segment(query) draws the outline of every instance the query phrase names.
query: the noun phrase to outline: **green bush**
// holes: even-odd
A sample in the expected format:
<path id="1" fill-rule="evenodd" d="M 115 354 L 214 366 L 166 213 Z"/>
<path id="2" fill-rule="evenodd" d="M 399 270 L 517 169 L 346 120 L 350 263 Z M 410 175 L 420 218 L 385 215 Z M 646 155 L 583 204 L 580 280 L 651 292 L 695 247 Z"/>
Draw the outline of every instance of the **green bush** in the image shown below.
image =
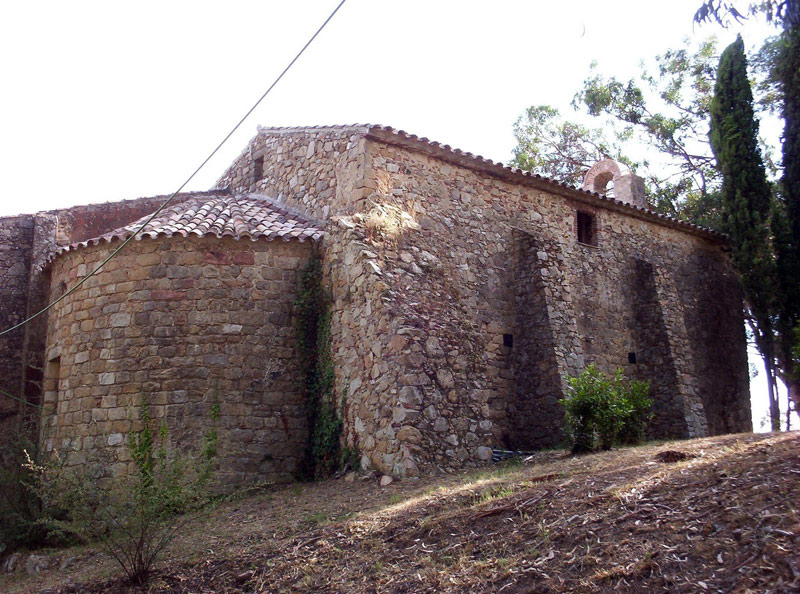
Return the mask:
<path id="1" fill-rule="evenodd" d="M 653 416 L 651 409 L 654 402 L 648 396 L 650 389 L 650 382 L 631 380 L 626 382 L 620 369 L 617 369 L 614 378 L 615 390 L 624 410 L 624 414 L 621 427 L 617 437 L 619 443 L 630 445 L 644 441 L 646 426 Z"/>
<path id="2" fill-rule="evenodd" d="M 45 510 L 65 510 L 65 518 L 52 522 L 65 532 L 86 541 L 94 541 L 119 564 L 132 584 L 143 584 L 159 556 L 174 537 L 212 498 L 210 483 L 216 455 L 216 429 L 206 432 L 200 451 L 192 458 L 167 448 L 168 428 L 164 420 L 155 432 L 147 404 L 143 401 L 140 408 L 141 429 L 129 431 L 128 445 L 133 463 L 134 472 L 110 480 L 104 477 L 103 464 L 89 465 L 73 470 L 64 468 L 57 456 L 41 464 L 28 460 L 26 467 L 33 478 L 33 486 Z M 216 397 L 210 413 L 215 424 L 220 413 Z"/>
<path id="3" fill-rule="evenodd" d="M 643 437 L 645 424 L 650 417 L 648 412 L 653 402 L 647 397 L 650 382 L 626 381 L 620 368 L 610 379 L 592 363 L 579 376 L 568 378 L 569 394 L 559 402 L 565 407 L 565 421 L 568 439 L 573 453 L 578 454 L 593 451 L 598 446 L 607 451 L 618 439 L 627 444 L 639 442 Z"/>
<path id="4" fill-rule="evenodd" d="M 58 546 L 70 540 L 52 523 L 52 515 L 63 519 L 63 514 L 54 509 L 44 510 L 40 497 L 32 486 L 35 476 L 27 465 L 28 459 L 38 459 L 38 448 L 36 442 L 27 436 L 27 432 L 22 431 L 0 445 L 0 555 L 22 548 L 36 548 L 44 546 Z"/>

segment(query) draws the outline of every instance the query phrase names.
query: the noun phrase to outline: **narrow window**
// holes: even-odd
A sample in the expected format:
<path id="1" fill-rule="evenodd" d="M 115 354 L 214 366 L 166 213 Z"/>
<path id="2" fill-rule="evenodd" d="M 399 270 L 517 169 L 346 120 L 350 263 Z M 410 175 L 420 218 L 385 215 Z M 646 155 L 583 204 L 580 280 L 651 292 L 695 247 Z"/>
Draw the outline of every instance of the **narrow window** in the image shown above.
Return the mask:
<path id="1" fill-rule="evenodd" d="M 596 245 L 596 237 L 594 216 L 588 213 L 577 211 L 577 239 L 579 243 L 590 245 Z"/>
<path id="2" fill-rule="evenodd" d="M 43 388 L 44 403 L 54 403 L 58 401 L 61 360 L 60 356 L 53 358 L 47 362 L 45 369 Z"/>
<path id="3" fill-rule="evenodd" d="M 264 156 L 253 159 L 253 183 L 260 181 L 263 177 Z"/>
<path id="4" fill-rule="evenodd" d="M 503 345 L 510 348 L 513 347 L 513 335 L 511 334 L 503 334 Z"/>
<path id="5" fill-rule="evenodd" d="M 636 354 L 635 352 L 629 352 L 628 355 L 628 360 L 629 364 L 635 364 L 637 363 Z"/>

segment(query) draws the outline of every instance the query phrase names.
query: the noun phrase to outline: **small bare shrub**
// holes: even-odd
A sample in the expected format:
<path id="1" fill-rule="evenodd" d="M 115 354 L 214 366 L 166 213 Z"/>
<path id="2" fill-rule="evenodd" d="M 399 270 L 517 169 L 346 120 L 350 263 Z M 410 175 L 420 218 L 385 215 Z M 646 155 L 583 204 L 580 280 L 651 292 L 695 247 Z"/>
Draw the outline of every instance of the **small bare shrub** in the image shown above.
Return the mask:
<path id="1" fill-rule="evenodd" d="M 109 488 L 101 487 L 99 474 L 86 469 L 72 470 L 63 467 L 56 458 L 44 463 L 36 463 L 29 458 L 25 466 L 34 478 L 33 485 L 45 509 L 66 511 L 66 518 L 53 522 L 66 532 L 88 541 L 94 541 L 118 563 L 132 584 L 144 584 L 159 556 L 179 531 L 183 529 L 211 499 L 210 481 L 216 456 L 217 440 L 216 428 L 207 432 L 197 456 L 189 457 L 167 449 L 168 428 L 164 420 L 156 431 L 144 398 L 140 408 L 141 430 L 129 432 L 128 446 L 135 471 L 114 479 Z M 219 418 L 219 407 L 215 397 L 211 415 L 214 422 Z"/>

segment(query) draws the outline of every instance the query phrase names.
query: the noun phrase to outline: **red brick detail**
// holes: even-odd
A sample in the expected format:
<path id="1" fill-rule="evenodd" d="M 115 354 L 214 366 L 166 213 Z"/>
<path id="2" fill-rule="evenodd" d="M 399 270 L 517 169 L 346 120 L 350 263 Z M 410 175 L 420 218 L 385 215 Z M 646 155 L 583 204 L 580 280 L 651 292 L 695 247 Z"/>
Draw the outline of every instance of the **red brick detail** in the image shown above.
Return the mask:
<path id="1" fill-rule="evenodd" d="M 219 265 L 223 265 L 228 263 L 228 256 L 225 252 L 219 251 L 205 251 L 204 254 L 206 263 L 210 264 Z"/>
<path id="2" fill-rule="evenodd" d="M 253 265 L 255 262 L 254 253 L 251 251 L 240 251 L 238 252 L 233 252 L 230 254 L 232 263 L 238 265 Z"/>
<path id="3" fill-rule="evenodd" d="M 218 251 L 205 251 L 205 260 L 207 264 L 222 265 L 253 265 L 255 262 L 254 252 L 250 251 L 222 252 Z"/>

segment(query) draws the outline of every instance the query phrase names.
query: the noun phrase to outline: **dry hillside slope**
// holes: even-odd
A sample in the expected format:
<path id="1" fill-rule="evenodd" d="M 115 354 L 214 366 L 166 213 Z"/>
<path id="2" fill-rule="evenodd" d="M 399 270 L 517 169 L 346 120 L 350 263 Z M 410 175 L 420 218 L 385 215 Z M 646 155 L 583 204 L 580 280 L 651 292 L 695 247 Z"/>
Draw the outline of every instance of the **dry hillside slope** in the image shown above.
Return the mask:
<path id="1" fill-rule="evenodd" d="M 452 476 L 397 482 L 381 489 L 376 478 L 338 479 L 319 484 L 279 486 L 221 506 L 180 537 L 154 576 L 147 592 L 602 592 L 787 592 L 800 590 L 800 435 L 792 434 L 738 435 L 650 445 L 573 458 L 562 452 L 543 452 L 519 464 Z M 2 576 L 0 592 L 103 592 L 127 590 L 108 561 L 88 553 L 59 551 L 54 557 L 77 556 L 68 569 L 46 570 L 37 577 Z"/>

